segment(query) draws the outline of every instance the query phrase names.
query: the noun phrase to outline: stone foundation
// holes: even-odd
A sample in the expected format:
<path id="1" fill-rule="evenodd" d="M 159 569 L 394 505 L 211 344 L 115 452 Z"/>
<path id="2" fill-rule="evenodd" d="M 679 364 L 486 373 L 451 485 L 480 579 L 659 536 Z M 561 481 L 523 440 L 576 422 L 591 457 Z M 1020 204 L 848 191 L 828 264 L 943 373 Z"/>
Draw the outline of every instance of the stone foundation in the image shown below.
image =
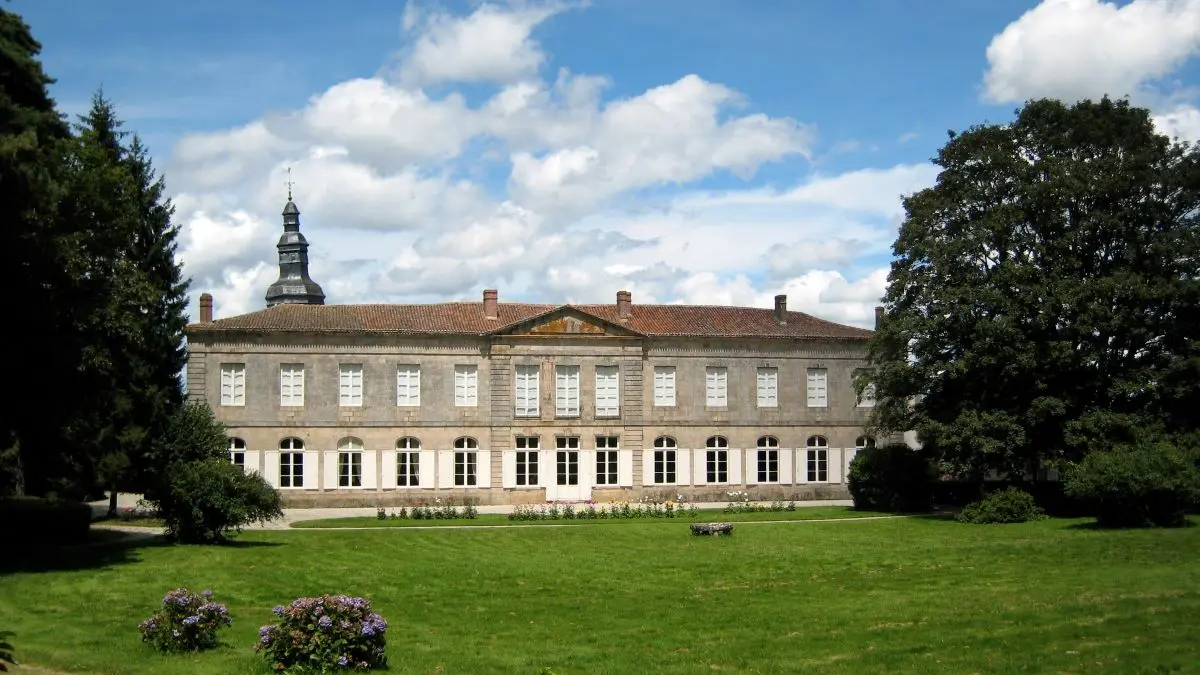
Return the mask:
<path id="1" fill-rule="evenodd" d="M 508 505 L 534 505 L 546 503 L 546 490 L 542 488 L 528 489 L 487 488 L 468 490 L 431 489 L 413 489 L 374 491 L 350 490 L 333 491 L 301 490 L 282 490 L 281 495 L 284 508 L 408 507 L 433 504 L 440 499 L 441 503 L 459 505 L 470 503 L 481 506 Z M 843 500 L 852 498 L 844 484 L 807 484 L 803 485 L 712 486 L 597 488 L 592 489 L 592 501 L 596 503 L 636 502 L 640 500 L 673 501 L 702 502 L 726 503 L 731 501 L 730 492 L 744 492 L 750 501 L 786 501 Z"/>

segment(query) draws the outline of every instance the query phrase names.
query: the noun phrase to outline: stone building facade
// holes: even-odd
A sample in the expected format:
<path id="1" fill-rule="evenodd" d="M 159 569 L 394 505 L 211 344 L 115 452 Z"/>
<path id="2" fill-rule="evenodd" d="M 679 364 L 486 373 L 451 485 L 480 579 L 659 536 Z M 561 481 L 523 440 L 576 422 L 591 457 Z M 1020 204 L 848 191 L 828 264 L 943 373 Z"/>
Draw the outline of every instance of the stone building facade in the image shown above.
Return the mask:
<path id="1" fill-rule="evenodd" d="M 866 331 L 786 310 L 786 296 L 777 296 L 775 309 L 673 305 L 636 305 L 624 290 L 608 305 L 546 305 L 500 302 L 497 290 L 484 290 L 482 301 L 413 305 L 328 305 L 303 282 L 290 297 L 276 283 L 268 309 L 214 320 L 211 295 L 202 295 L 200 321 L 188 327 L 188 398 L 208 403 L 229 430 L 231 460 L 266 477 L 292 506 L 385 506 L 431 502 L 435 497 L 486 504 L 686 498 L 696 501 L 728 501 L 730 492 L 747 492 L 752 499 L 846 499 L 845 470 L 856 451 L 874 443 L 863 431 L 873 401 L 858 399 L 851 379 L 865 363 Z M 307 246 L 293 259 L 294 242 L 281 261 L 281 273 L 307 280 Z M 298 210 L 290 200 L 285 215 L 298 232 Z"/>

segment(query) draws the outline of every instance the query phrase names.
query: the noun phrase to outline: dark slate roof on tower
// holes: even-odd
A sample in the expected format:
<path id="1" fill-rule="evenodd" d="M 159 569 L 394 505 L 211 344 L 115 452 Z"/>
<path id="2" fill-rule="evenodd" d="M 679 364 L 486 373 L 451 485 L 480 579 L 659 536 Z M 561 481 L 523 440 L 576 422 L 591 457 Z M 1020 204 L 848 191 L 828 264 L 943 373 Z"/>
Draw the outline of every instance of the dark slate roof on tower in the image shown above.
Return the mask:
<path id="1" fill-rule="evenodd" d="M 284 230 L 277 244 L 279 259 L 279 277 L 267 290 L 265 298 L 268 307 L 284 304 L 315 305 L 324 305 L 325 295 L 322 289 L 309 275 L 308 241 L 300 231 L 299 216 L 300 212 L 292 197 L 289 183 L 288 200 L 282 212 Z"/>

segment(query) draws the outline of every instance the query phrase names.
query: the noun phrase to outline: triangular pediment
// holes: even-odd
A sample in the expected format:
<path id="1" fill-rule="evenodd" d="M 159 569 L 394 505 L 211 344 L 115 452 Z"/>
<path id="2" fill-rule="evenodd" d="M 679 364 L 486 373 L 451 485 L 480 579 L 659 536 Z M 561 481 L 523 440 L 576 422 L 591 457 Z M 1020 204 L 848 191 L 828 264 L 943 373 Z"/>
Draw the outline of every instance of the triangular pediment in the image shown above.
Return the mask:
<path id="1" fill-rule="evenodd" d="M 562 306 L 541 314 L 521 320 L 493 331 L 492 335 L 537 336 L 619 337 L 640 337 L 641 334 L 626 327 L 570 306 Z"/>

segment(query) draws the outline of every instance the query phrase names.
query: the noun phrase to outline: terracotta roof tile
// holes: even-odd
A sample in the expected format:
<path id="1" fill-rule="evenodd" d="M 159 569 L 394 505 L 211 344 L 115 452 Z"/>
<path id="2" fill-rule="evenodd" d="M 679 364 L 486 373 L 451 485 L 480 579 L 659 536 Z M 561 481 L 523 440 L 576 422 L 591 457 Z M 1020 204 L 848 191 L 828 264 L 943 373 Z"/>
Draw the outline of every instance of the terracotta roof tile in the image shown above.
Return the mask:
<path id="1" fill-rule="evenodd" d="M 428 304 L 303 305 L 285 304 L 246 314 L 220 319 L 208 324 L 190 324 L 188 334 L 231 331 L 259 333 L 291 332 L 482 335 L 561 308 L 572 308 L 647 336 L 867 339 L 872 331 L 826 321 L 801 312 L 787 312 L 787 325 L 778 325 L 771 309 L 723 306 L 633 304 L 631 308 L 632 316 L 627 323 L 619 322 L 616 305 L 557 305 L 514 303 L 498 303 L 498 320 L 485 320 L 481 302 L 453 302 Z"/>

